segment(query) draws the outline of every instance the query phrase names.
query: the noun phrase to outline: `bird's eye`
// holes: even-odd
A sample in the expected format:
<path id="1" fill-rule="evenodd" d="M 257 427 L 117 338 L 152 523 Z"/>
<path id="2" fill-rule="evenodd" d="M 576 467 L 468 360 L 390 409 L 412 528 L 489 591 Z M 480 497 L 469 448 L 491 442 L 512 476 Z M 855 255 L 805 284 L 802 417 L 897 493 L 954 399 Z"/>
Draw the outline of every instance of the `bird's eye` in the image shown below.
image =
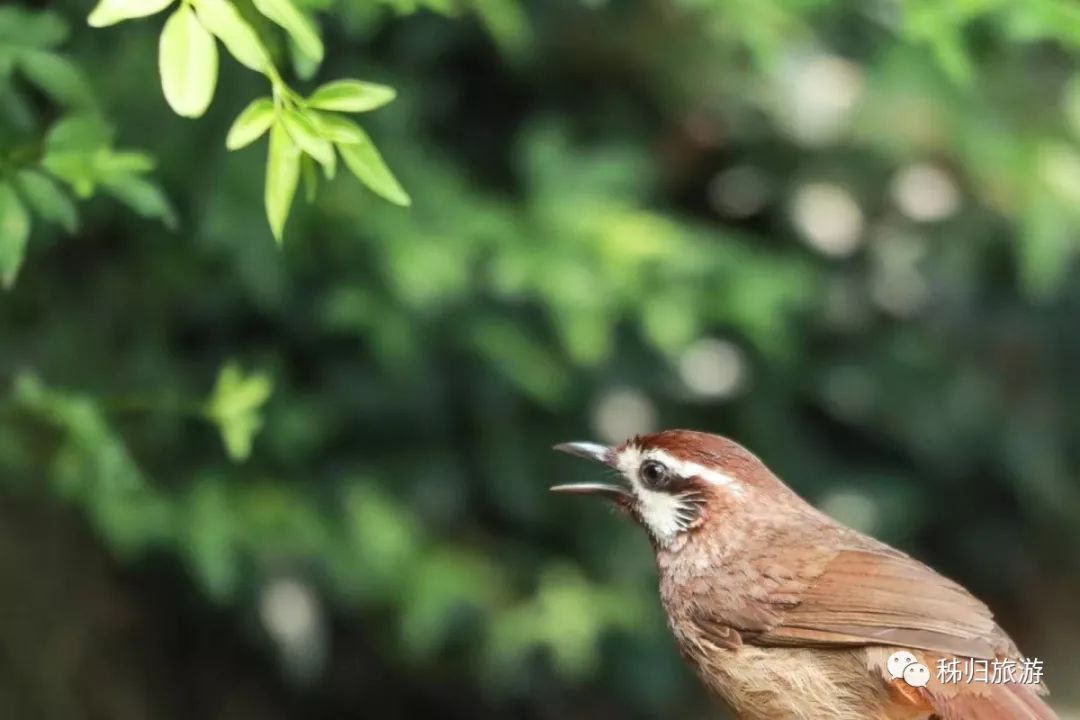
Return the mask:
<path id="1" fill-rule="evenodd" d="M 655 488 L 664 485 L 668 476 L 668 468 L 662 463 L 655 460 L 648 460 L 641 465 L 639 472 L 642 482 L 649 487 Z"/>

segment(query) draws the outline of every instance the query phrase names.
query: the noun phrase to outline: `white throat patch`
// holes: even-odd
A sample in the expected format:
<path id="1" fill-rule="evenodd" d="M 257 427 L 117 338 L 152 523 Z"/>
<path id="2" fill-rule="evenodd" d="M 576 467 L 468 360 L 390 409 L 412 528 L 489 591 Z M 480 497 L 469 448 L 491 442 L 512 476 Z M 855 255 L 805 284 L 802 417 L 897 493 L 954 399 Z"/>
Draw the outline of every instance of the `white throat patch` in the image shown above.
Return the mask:
<path id="1" fill-rule="evenodd" d="M 694 504 L 699 500 L 698 493 L 692 491 L 671 493 L 650 489 L 644 486 L 639 476 L 638 469 L 645 460 L 655 460 L 664 464 L 674 475 L 685 478 L 697 477 L 712 485 L 725 488 L 730 493 L 741 497 L 745 491 L 741 484 L 733 477 L 696 463 L 681 460 L 662 450 L 652 449 L 643 451 L 632 445 L 627 445 L 616 457 L 615 466 L 628 480 L 638 501 L 639 514 L 650 532 L 661 545 L 669 546 L 689 527 L 695 515 Z"/>

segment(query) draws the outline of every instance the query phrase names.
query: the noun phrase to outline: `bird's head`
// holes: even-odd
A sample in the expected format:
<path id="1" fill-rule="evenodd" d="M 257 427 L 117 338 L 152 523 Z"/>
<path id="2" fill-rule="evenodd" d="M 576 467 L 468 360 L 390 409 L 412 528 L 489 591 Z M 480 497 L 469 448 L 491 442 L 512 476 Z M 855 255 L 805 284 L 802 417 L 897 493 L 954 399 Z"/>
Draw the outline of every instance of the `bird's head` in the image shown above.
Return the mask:
<path id="1" fill-rule="evenodd" d="M 598 462 L 616 471 L 622 481 L 616 484 L 598 483 L 563 484 L 550 488 L 556 492 L 599 496 L 608 500 L 643 526 L 658 547 L 669 549 L 682 544 L 697 528 L 706 527 L 715 519 L 741 514 L 750 506 L 769 506 L 789 492 L 757 457 L 733 441 L 716 435 L 686 430 L 669 430 L 635 437 L 617 446 L 610 447 L 590 442 L 574 442 L 555 445 L 557 450 Z"/>

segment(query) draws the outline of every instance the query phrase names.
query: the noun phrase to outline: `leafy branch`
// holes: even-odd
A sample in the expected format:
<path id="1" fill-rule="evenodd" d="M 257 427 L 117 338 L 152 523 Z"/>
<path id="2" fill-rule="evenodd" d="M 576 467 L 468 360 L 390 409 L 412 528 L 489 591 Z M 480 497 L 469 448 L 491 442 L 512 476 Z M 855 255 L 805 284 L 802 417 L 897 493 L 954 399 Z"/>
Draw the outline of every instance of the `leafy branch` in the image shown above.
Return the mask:
<path id="1" fill-rule="evenodd" d="M 11 6 L 0 8 L 0 130 L 8 130 L 15 141 L 0 148 L 0 284 L 6 289 L 13 287 L 22 265 L 35 216 L 73 233 L 78 229 L 78 210 L 70 194 L 85 200 L 101 188 L 143 215 L 174 224 L 173 211 L 158 187 L 144 177 L 153 168 L 153 159 L 144 153 L 113 149 L 112 130 L 100 114 L 83 70 L 55 49 L 67 39 L 67 24 L 50 12 L 32 12 Z M 21 91 L 24 86 L 53 101 L 60 111 L 60 118 L 42 136 L 34 106 Z"/>
<path id="2" fill-rule="evenodd" d="M 283 242 L 284 228 L 302 176 L 309 201 L 316 197 L 319 166 L 326 179 L 334 178 L 338 153 L 349 170 L 375 193 L 396 204 L 406 206 L 411 202 L 364 129 L 341 113 L 361 113 L 381 108 L 396 97 L 393 88 L 357 80 L 340 80 L 323 85 L 305 98 L 286 83 L 256 31 L 229 0 L 182 0 L 164 24 L 159 43 L 159 67 L 164 97 L 176 114 L 193 119 L 204 114 L 212 102 L 218 78 L 218 40 L 238 63 L 267 77 L 271 93 L 254 101 L 238 115 L 225 141 L 230 150 L 240 149 L 269 133 L 264 199 L 268 220 L 276 241 Z M 314 68 L 323 60 L 324 48 L 316 23 L 290 0 L 252 0 L 256 11 L 284 31 L 301 57 Z M 87 18 L 93 27 L 102 27 L 163 12 L 178 0 L 101 0 Z"/>

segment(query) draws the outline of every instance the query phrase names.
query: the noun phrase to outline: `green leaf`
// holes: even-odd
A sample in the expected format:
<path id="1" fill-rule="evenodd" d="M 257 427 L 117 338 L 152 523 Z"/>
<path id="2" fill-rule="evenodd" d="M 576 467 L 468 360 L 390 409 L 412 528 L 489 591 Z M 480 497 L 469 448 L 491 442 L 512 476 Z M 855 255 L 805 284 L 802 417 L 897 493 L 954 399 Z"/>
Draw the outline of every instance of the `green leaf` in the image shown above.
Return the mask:
<path id="1" fill-rule="evenodd" d="M 10 48 L 4 47 L 0 44 L 0 87 L 4 88 L 3 92 L 6 94 L 11 94 L 10 85 L 10 79 L 16 65 L 18 54 Z M 24 124 L 29 125 L 31 121 L 28 121 Z"/>
<path id="2" fill-rule="evenodd" d="M 18 174 L 16 181 L 22 196 L 34 211 L 45 220 L 57 223 L 69 233 L 73 233 L 77 230 L 78 222 L 77 211 L 73 202 L 64 190 L 48 176 L 35 170 L 26 169 Z"/>
<path id="3" fill-rule="evenodd" d="M 235 150 L 245 147 L 263 135 L 270 127 L 274 120 L 274 107 L 272 99 L 268 97 L 262 97 L 253 101 L 239 114 L 228 132 L 226 140 L 226 147 L 230 150 Z"/>
<path id="4" fill-rule="evenodd" d="M 86 198 L 92 194 L 99 177 L 98 165 L 103 157 L 108 157 L 113 130 L 97 115 L 70 116 L 56 123 L 50 130 L 45 140 L 45 153 L 40 164 L 52 174 L 71 185 L 79 197 Z"/>
<path id="5" fill-rule="evenodd" d="M 0 44 L 22 48 L 50 49 L 59 46 L 68 38 L 68 24 L 55 13 L 46 11 L 30 11 L 16 5 L 0 6 Z"/>
<path id="6" fill-rule="evenodd" d="M 103 27 L 118 23 L 125 20 L 149 16 L 157 13 L 163 10 L 171 4 L 174 0 L 101 0 L 88 17 L 88 24 L 95 27 Z"/>
<path id="7" fill-rule="evenodd" d="M 319 132 L 320 136 L 334 143 L 362 143 L 368 140 L 366 133 L 354 123 L 338 115 L 309 110 L 306 115 Z"/>
<path id="8" fill-rule="evenodd" d="M 320 136 L 319 131 L 306 116 L 291 108 L 286 108 L 282 115 L 282 121 L 291 138 L 303 151 L 317 160 L 320 164 L 327 165 L 334 163 L 333 147 L 328 140 Z"/>
<path id="9" fill-rule="evenodd" d="M 297 187 L 299 177 L 301 153 L 281 123 L 276 123 L 271 127 L 268 154 L 264 199 L 267 215 L 275 239 L 280 245 L 283 240 L 283 231 Z"/>
<path id="10" fill-rule="evenodd" d="M 31 228 L 31 217 L 9 183 L 0 184 L 0 282 L 5 290 L 10 290 L 13 286 L 24 259 L 27 242 Z"/>
<path id="11" fill-rule="evenodd" d="M 31 50 L 20 53 L 18 63 L 26 77 L 59 104 L 80 108 L 91 108 L 95 104 L 92 91 L 82 71 L 67 59 L 50 52 Z"/>
<path id="12" fill-rule="evenodd" d="M 133 174 L 121 174 L 101 181 L 107 191 L 144 218 L 161 220 L 168 229 L 175 229 L 178 223 L 175 212 L 168 200 L 158 186 L 143 178 Z"/>
<path id="13" fill-rule="evenodd" d="M 109 145 L 112 140 L 113 130 L 100 116 L 83 114 L 64 118 L 52 126 L 46 138 L 46 149 L 47 153 L 82 152 L 87 153 Z"/>
<path id="14" fill-rule="evenodd" d="M 179 116 L 193 118 L 205 113 L 213 98 L 218 74 L 218 59 L 216 43 L 213 36 L 205 29 L 189 6 L 183 3 L 167 21 L 160 36 L 159 51 L 159 66 L 163 91 L 168 104 Z"/>
<path id="15" fill-rule="evenodd" d="M 299 51 L 316 62 L 321 62 L 324 54 L 324 48 L 315 23 L 295 6 L 291 0 L 253 0 L 256 9 L 266 17 L 284 29 L 296 44 Z"/>
<path id="16" fill-rule="evenodd" d="M 559 357 L 555 355 L 523 325 L 505 318 L 481 317 L 474 320 L 466 332 L 471 343 L 487 361 L 525 393 L 550 406 L 555 406 L 566 396 L 570 385 L 567 372 Z"/>
<path id="17" fill-rule="evenodd" d="M 473 0 L 471 7 L 487 30 L 495 40 L 503 54 L 512 59 L 518 59 L 528 49 L 532 39 L 530 24 L 525 8 L 522 4 L 513 0 Z"/>
<path id="18" fill-rule="evenodd" d="M 257 72 L 263 72 L 272 67 L 269 54 L 250 25 L 243 18 L 229 0 L 194 0 L 195 8 L 199 19 L 205 28 L 221 41 L 238 62 Z"/>
<path id="19" fill-rule="evenodd" d="M 227 451 L 231 459 L 238 462 L 247 459 L 250 455 L 253 439 L 263 423 L 260 410 L 273 394 L 273 383 L 267 373 L 255 373 L 245 376 L 238 363 L 230 362 L 220 371 L 215 388 L 206 406 L 206 414 L 218 427 Z M 273 144 L 273 133 L 270 140 Z"/>
<path id="20" fill-rule="evenodd" d="M 129 559 L 140 547 L 161 541 L 168 535 L 167 524 L 172 515 L 162 496 L 147 484 L 139 468 L 104 417 L 96 399 L 47 387 L 35 375 L 21 372 L 16 378 L 11 398 L 28 414 L 58 430 L 58 451 L 49 476 L 56 491 L 69 499 L 81 502 L 89 520 L 106 543 L 118 553 L 121 559 Z"/>
<path id="21" fill-rule="evenodd" d="M 137 176 L 153 169 L 155 160 L 144 153 L 129 151 L 116 151 L 111 148 L 112 129 L 96 115 L 81 115 L 67 118 L 55 124 L 46 138 L 44 155 L 40 165 L 54 176 L 68 183 L 80 198 L 89 198 L 98 185 L 103 185 L 115 195 L 145 216 L 159 217 L 169 226 L 175 225 L 175 218 L 169 205 L 156 187 Z"/>
<path id="22" fill-rule="evenodd" d="M 182 548 L 190 556 L 189 560 L 209 597 L 219 602 L 232 597 L 240 583 L 240 568 L 243 564 L 240 555 L 241 525 L 236 519 L 237 511 L 224 483 L 216 477 L 200 477 L 196 481 L 187 501 L 186 513 L 187 525 Z"/>
<path id="23" fill-rule="evenodd" d="M 308 99 L 308 105 L 317 109 L 345 112 L 364 112 L 374 110 L 391 102 L 396 96 L 396 92 L 393 88 L 383 85 L 355 80 L 341 80 L 325 84 L 316 90 Z"/>
<path id="24" fill-rule="evenodd" d="M 386 165 L 377 149 L 363 130 L 351 123 L 362 139 L 358 142 L 338 144 L 338 149 L 346 165 L 355 176 L 377 194 L 398 205 L 407 206 L 411 205 L 411 199 L 398 182 Z"/>

